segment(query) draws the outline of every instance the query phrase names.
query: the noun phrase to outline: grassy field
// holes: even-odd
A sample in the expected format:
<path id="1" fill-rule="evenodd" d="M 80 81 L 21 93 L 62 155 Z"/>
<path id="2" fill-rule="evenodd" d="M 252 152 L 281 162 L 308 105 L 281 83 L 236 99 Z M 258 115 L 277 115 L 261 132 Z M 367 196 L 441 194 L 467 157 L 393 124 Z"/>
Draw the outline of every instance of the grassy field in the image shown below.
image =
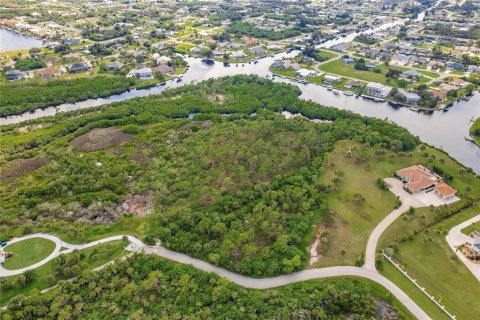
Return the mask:
<path id="1" fill-rule="evenodd" d="M 442 311 L 424 294 L 413 284 L 405 278 L 405 276 L 390 263 L 385 260 L 383 269 L 380 273 L 386 277 L 394 283 L 401 289 L 423 309 L 432 319 L 439 320 L 447 320 L 450 318 Z"/>
<path id="2" fill-rule="evenodd" d="M 461 232 L 467 235 L 471 235 L 469 234 L 474 231 L 480 232 L 480 220 L 479 222 L 473 223 L 471 224 L 467 227 L 461 230 Z M 479 212 L 480 214 L 480 211 Z"/>
<path id="3" fill-rule="evenodd" d="M 320 65 L 319 69 L 329 73 L 337 74 L 343 76 L 365 81 L 381 83 L 387 85 L 398 87 L 397 82 L 393 79 L 387 78 L 385 75 L 389 69 L 393 69 L 401 71 L 406 71 L 410 69 L 405 68 L 394 66 L 389 66 L 387 67 L 381 64 L 378 65 L 378 67 L 381 71 L 380 73 L 376 73 L 372 71 L 363 70 L 359 70 L 355 69 L 353 64 L 347 64 L 340 60 L 336 60 Z M 430 77 L 438 77 L 438 74 L 431 72 L 420 70 L 418 71 Z M 419 80 L 420 83 L 429 81 L 430 79 L 422 77 Z"/>
<path id="4" fill-rule="evenodd" d="M 480 145 L 480 119 L 479 117 L 473 124 L 470 129 L 471 136 L 472 136 L 476 143 Z M 473 134 L 475 133 L 473 132 L 478 131 L 479 133 L 478 135 Z"/>
<path id="5" fill-rule="evenodd" d="M 394 209 L 396 198 L 392 193 L 380 189 L 377 185 L 376 181 L 378 177 L 390 176 L 388 172 L 378 171 L 374 168 L 366 169 L 367 162 L 358 163 L 354 158 L 345 157 L 345 153 L 351 148 L 356 152 L 360 147 L 355 143 L 348 141 L 338 142 L 333 151 L 325 162 L 321 179 L 322 183 L 330 185 L 335 176 L 335 172 L 339 170 L 345 172 L 342 180 L 338 185 L 338 190 L 329 193 L 326 200 L 328 208 L 335 212 L 329 216 L 330 221 L 323 221 L 330 233 L 329 249 L 315 266 L 346 265 L 353 265 L 357 259 L 361 257 L 364 251 L 368 237 L 375 226 L 390 212 Z M 352 198 L 355 193 L 361 194 L 365 199 L 365 203 L 361 206 L 354 204 Z M 340 254 L 341 250 L 345 250 L 345 255 Z"/>
<path id="6" fill-rule="evenodd" d="M 12 285 L 12 287 L 8 289 L 2 288 L 2 293 L 0 296 L 0 306 L 4 305 L 13 297 L 19 294 L 29 295 L 37 291 L 45 289 L 55 285 L 58 281 L 67 279 L 65 277 L 55 276 L 55 270 L 53 260 L 44 265 L 36 269 L 35 268 L 36 279 L 30 283 L 23 287 L 19 287 L 16 283 L 16 281 L 19 276 L 13 276 L 5 278 L 6 282 Z M 92 269 L 100 266 L 121 256 L 125 253 L 123 241 L 120 240 L 95 246 L 81 251 L 85 256 L 81 262 L 85 262 L 88 267 L 87 269 Z M 96 249 L 99 255 L 99 260 L 94 260 L 90 258 L 90 254 Z M 48 281 L 49 275 L 53 275 L 53 281 Z"/>
<path id="7" fill-rule="evenodd" d="M 55 248 L 55 243 L 50 240 L 42 238 L 31 238 L 8 245 L 5 247 L 5 251 L 13 253 L 13 257 L 7 260 L 2 266 L 6 269 L 13 270 L 22 268 L 27 267 L 42 260 L 52 253 Z"/>
<path id="8" fill-rule="evenodd" d="M 480 208 L 477 206 L 473 206 L 441 222 L 434 225 L 428 229 L 428 235 L 432 238 L 432 242 L 425 244 L 424 239 L 427 235 L 422 232 L 415 236 L 412 240 L 404 241 L 400 243 L 399 251 L 394 257 L 397 261 L 406 266 L 406 269 L 411 276 L 417 280 L 419 284 L 425 287 L 428 292 L 440 300 L 450 312 L 457 316 L 457 319 L 476 319 L 480 318 L 480 304 L 476 303 L 476 299 L 480 294 L 480 288 L 478 281 L 464 265 L 460 260 L 451 258 L 455 254 L 449 247 L 444 237 L 435 235 L 435 230 L 448 230 L 466 220 L 478 214 Z M 386 232 L 392 232 L 393 228 L 389 228 Z M 399 281 L 409 281 L 405 279 Z"/>
<path id="9" fill-rule="evenodd" d="M 380 190 L 377 184 L 377 178 L 391 177 L 396 170 L 415 164 L 421 164 L 429 168 L 433 164 L 441 167 L 455 178 L 449 183 L 459 191 L 460 198 L 476 195 L 480 193 L 480 182 L 473 174 L 460 172 L 461 166 L 445 154 L 438 150 L 427 146 L 419 147 L 411 153 L 392 153 L 381 156 L 375 155 L 375 148 L 365 148 L 349 141 L 338 142 L 334 150 L 324 163 L 323 173 L 320 179 L 325 185 L 331 185 L 337 169 L 343 171 L 344 175 L 338 186 L 338 191 L 329 193 L 326 200 L 328 207 L 335 213 L 328 217 L 329 220 L 323 222 L 330 231 L 329 248 L 326 253 L 315 266 L 352 265 L 363 253 L 369 234 L 382 218 L 393 210 L 396 199 L 392 193 Z M 392 232 L 388 232 L 380 239 L 379 248 L 382 248 L 421 227 L 445 208 L 428 208 L 416 209 L 415 214 L 406 221 L 399 219 L 391 227 Z M 365 199 L 365 203 L 361 206 L 356 205 L 352 200 L 354 193 L 360 193 Z M 353 151 L 353 157 L 349 158 L 344 155 L 351 147 Z M 358 162 L 355 158 L 359 152 L 365 160 Z M 344 243 L 347 238 L 349 243 L 356 243 L 355 247 Z M 470 186 L 473 191 L 465 192 L 466 186 Z M 341 250 L 345 250 L 345 255 L 340 254 Z M 334 164 L 333 168 L 329 162 Z M 434 158 L 431 164 L 430 159 Z"/>

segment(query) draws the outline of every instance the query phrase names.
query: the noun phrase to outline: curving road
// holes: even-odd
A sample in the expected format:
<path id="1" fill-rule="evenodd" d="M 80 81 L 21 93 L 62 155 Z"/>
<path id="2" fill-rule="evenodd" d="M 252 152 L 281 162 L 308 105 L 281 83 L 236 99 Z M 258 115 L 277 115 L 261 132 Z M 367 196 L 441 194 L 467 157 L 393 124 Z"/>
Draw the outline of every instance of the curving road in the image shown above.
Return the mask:
<path id="1" fill-rule="evenodd" d="M 388 290 L 417 318 L 423 320 L 430 319 L 428 315 L 406 294 L 392 282 L 378 273 L 375 266 L 376 248 L 381 235 L 400 215 L 411 207 L 420 207 L 428 205 L 405 191 L 402 182 L 393 178 L 387 178 L 383 180 L 390 186 L 389 190 L 395 194 L 402 201 L 402 205 L 394 210 L 379 223 L 372 232 L 368 240 L 365 257 L 365 263 L 362 267 L 344 266 L 310 269 L 276 277 L 257 279 L 244 276 L 213 265 L 209 263 L 184 254 L 172 251 L 160 246 L 147 246 L 140 240 L 132 236 L 126 235 L 131 244 L 126 249 L 133 252 L 141 250 L 147 254 L 154 254 L 179 263 L 188 264 L 203 271 L 214 273 L 244 287 L 254 289 L 267 289 L 308 280 L 334 277 L 351 276 L 366 278 L 379 284 Z M 27 270 L 36 268 L 46 263 L 61 254 L 69 253 L 75 250 L 80 250 L 111 241 L 122 239 L 123 235 L 113 236 L 81 245 L 71 244 L 63 241 L 54 235 L 40 233 L 12 239 L 9 244 L 23 240 L 38 237 L 47 239 L 55 242 L 56 246 L 53 252 L 45 259 L 29 267 L 16 270 L 7 270 L 0 265 L 0 276 L 10 276 L 20 274 Z M 62 247 L 67 249 L 60 251 Z M 480 219 L 480 215 L 476 218 Z"/>
<path id="2" fill-rule="evenodd" d="M 362 267 L 370 270 L 376 270 L 375 263 L 377 245 L 380 237 L 387 228 L 398 218 L 411 207 L 423 207 L 428 205 L 423 203 L 403 189 L 403 183 L 399 180 L 395 178 L 385 178 L 384 180 L 389 186 L 389 190 L 393 193 L 400 199 L 402 203 L 400 207 L 394 210 L 383 219 L 375 228 L 370 235 L 367 244 L 365 256 L 365 263 Z"/>
<path id="3" fill-rule="evenodd" d="M 39 233 L 29 235 L 15 238 L 7 242 L 9 243 L 4 249 L 8 251 L 8 245 L 27 239 L 36 238 L 42 238 L 50 240 L 55 243 L 55 248 L 49 256 L 42 260 L 34 264 L 24 268 L 12 270 L 6 269 L 0 263 L 0 277 L 12 276 L 21 274 L 26 271 L 38 268 L 61 254 L 65 254 L 73 252 L 75 250 L 81 250 L 104 243 L 122 239 L 123 235 L 113 236 L 81 245 L 71 244 L 63 241 L 56 236 L 49 234 Z M 145 246 L 141 241 L 136 238 L 131 236 L 127 236 L 128 240 L 132 243 L 131 251 L 134 251 L 138 248 Z M 62 247 L 67 249 L 61 251 Z"/>
<path id="4" fill-rule="evenodd" d="M 277 287 L 302 281 L 325 278 L 347 276 L 353 276 L 365 278 L 375 282 L 381 285 L 391 292 L 415 317 L 422 320 L 430 319 L 426 313 L 411 299 L 399 288 L 389 280 L 381 275 L 375 270 L 369 270 L 365 268 L 345 266 L 311 269 L 277 277 L 258 279 L 248 277 L 237 274 L 198 259 L 196 259 L 184 254 L 172 251 L 160 246 L 146 246 L 138 239 L 131 236 L 127 236 L 131 243 L 129 247 L 131 251 L 143 250 L 145 254 L 154 254 L 173 261 L 191 265 L 196 268 L 208 272 L 212 272 L 233 282 L 243 287 L 255 289 L 265 289 Z M 20 274 L 27 270 L 36 268 L 46 263 L 61 254 L 68 253 L 76 249 L 80 250 L 111 241 L 122 239 L 123 235 L 113 236 L 89 243 L 81 245 L 76 245 L 67 243 L 53 235 L 39 233 L 13 239 L 8 244 L 32 238 L 44 238 L 55 242 L 56 246 L 55 250 L 45 259 L 27 268 L 15 270 L 6 270 L 0 264 L 0 276 L 10 276 Z M 66 250 L 60 251 L 62 247 L 68 248 Z"/>
<path id="5" fill-rule="evenodd" d="M 448 244 L 458 257 L 480 282 L 480 265 L 474 263 L 466 258 L 457 248 L 461 245 L 466 243 L 469 244 L 474 244 L 475 239 L 462 233 L 461 230 L 467 227 L 473 223 L 480 221 L 480 214 L 456 226 L 451 229 L 446 237 L 446 240 Z"/>

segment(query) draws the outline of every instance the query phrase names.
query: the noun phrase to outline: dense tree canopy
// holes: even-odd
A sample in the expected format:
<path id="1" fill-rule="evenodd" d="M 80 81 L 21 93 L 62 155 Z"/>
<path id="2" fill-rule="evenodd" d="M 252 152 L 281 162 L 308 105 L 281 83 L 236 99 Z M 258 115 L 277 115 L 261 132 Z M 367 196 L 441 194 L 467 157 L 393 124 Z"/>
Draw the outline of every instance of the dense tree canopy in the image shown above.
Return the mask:
<path id="1" fill-rule="evenodd" d="M 198 271 L 189 266 L 179 265 L 157 257 L 140 255 L 117 263 L 97 273 L 86 273 L 73 282 L 63 282 L 57 288 L 27 299 L 20 295 L 12 299 L 3 315 L 8 319 L 156 319 L 162 318 L 175 319 L 343 319 L 347 318 L 364 319 L 375 319 L 379 317 L 376 306 L 378 302 L 370 285 L 364 281 L 349 279 L 342 279 L 304 282 L 265 291 L 245 289 L 217 276 Z"/>

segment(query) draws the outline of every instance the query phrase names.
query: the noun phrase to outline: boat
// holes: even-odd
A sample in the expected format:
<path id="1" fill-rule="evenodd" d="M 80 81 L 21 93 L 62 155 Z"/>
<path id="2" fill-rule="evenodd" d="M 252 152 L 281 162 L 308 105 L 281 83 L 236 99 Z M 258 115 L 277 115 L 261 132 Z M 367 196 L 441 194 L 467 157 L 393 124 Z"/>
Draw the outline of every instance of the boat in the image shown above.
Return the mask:
<path id="1" fill-rule="evenodd" d="M 181 76 L 177 78 L 176 82 L 181 82 L 182 81 L 182 77 Z"/>
<path id="2" fill-rule="evenodd" d="M 333 89 L 333 87 L 332 86 L 328 86 L 327 89 L 328 91 L 332 91 Z"/>
<path id="3" fill-rule="evenodd" d="M 256 59 L 252 61 L 254 62 L 252 63 L 257 64 L 258 62 L 258 60 Z"/>
<path id="4" fill-rule="evenodd" d="M 354 94 L 352 92 L 348 91 L 344 91 L 343 94 L 347 96 L 353 96 Z"/>
<path id="5" fill-rule="evenodd" d="M 205 58 L 201 60 L 203 63 L 210 65 L 214 64 L 216 62 L 212 59 L 209 59 Z"/>

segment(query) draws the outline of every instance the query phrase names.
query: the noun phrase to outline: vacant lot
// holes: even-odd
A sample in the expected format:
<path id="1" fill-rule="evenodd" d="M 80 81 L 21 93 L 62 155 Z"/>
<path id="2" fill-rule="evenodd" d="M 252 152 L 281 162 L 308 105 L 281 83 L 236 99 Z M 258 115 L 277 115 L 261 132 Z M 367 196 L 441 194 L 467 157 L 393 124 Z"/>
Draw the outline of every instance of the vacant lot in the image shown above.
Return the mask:
<path id="1" fill-rule="evenodd" d="M 5 269 L 13 270 L 22 268 L 27 267 L 42 260 L 51 254 L 55 248 L 55 243 L 50 240 L 42 238 L 33 238 L 14 243 L 5 247 L 5 251 L 13 253 L 13 257 L 7 260 L 3 265 Z"/>
<path id="2" fill-rule="evenodd" d="M 88 133 L 78 137 L 72 140 L 70 144 L 74 147 L 75 150 L 82 151 L 93 151 L 102 149 L 113 146 L 119 146 L 123 142 L 128 141 L 132 136 L 128 134 L 123 133 L 120 129 L 116 128 L 102 128 L 98 129 L 94 129 Z"/>
<path id="3" fill-rule="evenodd" d="M 478 214 L 479 206 L 473 206 L 427 229 L 427 233 L 423 232 L 418 234 L 411 240 L 400 242 L 399 252 L 393 257 L 402 264 L 406 265 L 406 269 L 411 276 L 417 280 L 419 284 L 425 287 L 429 293 L 440 299 L 447 309 L 460 319 L 480 319 L 480 307 L 476 298 L 480 295 L 480 287 L 477 280 L 459 259 L 451 259 L 455 255 L 448 245 L 444 237 L 438 234 L 436 230 L 448 230 L 466 220 Z M 393 226 L 386 230 L 387 234 L 399 229 Z M 395 224 L 402 224 L 404 221 L 396 221 Z M 400 277 L 398 281 L 408 281 Z"/>

